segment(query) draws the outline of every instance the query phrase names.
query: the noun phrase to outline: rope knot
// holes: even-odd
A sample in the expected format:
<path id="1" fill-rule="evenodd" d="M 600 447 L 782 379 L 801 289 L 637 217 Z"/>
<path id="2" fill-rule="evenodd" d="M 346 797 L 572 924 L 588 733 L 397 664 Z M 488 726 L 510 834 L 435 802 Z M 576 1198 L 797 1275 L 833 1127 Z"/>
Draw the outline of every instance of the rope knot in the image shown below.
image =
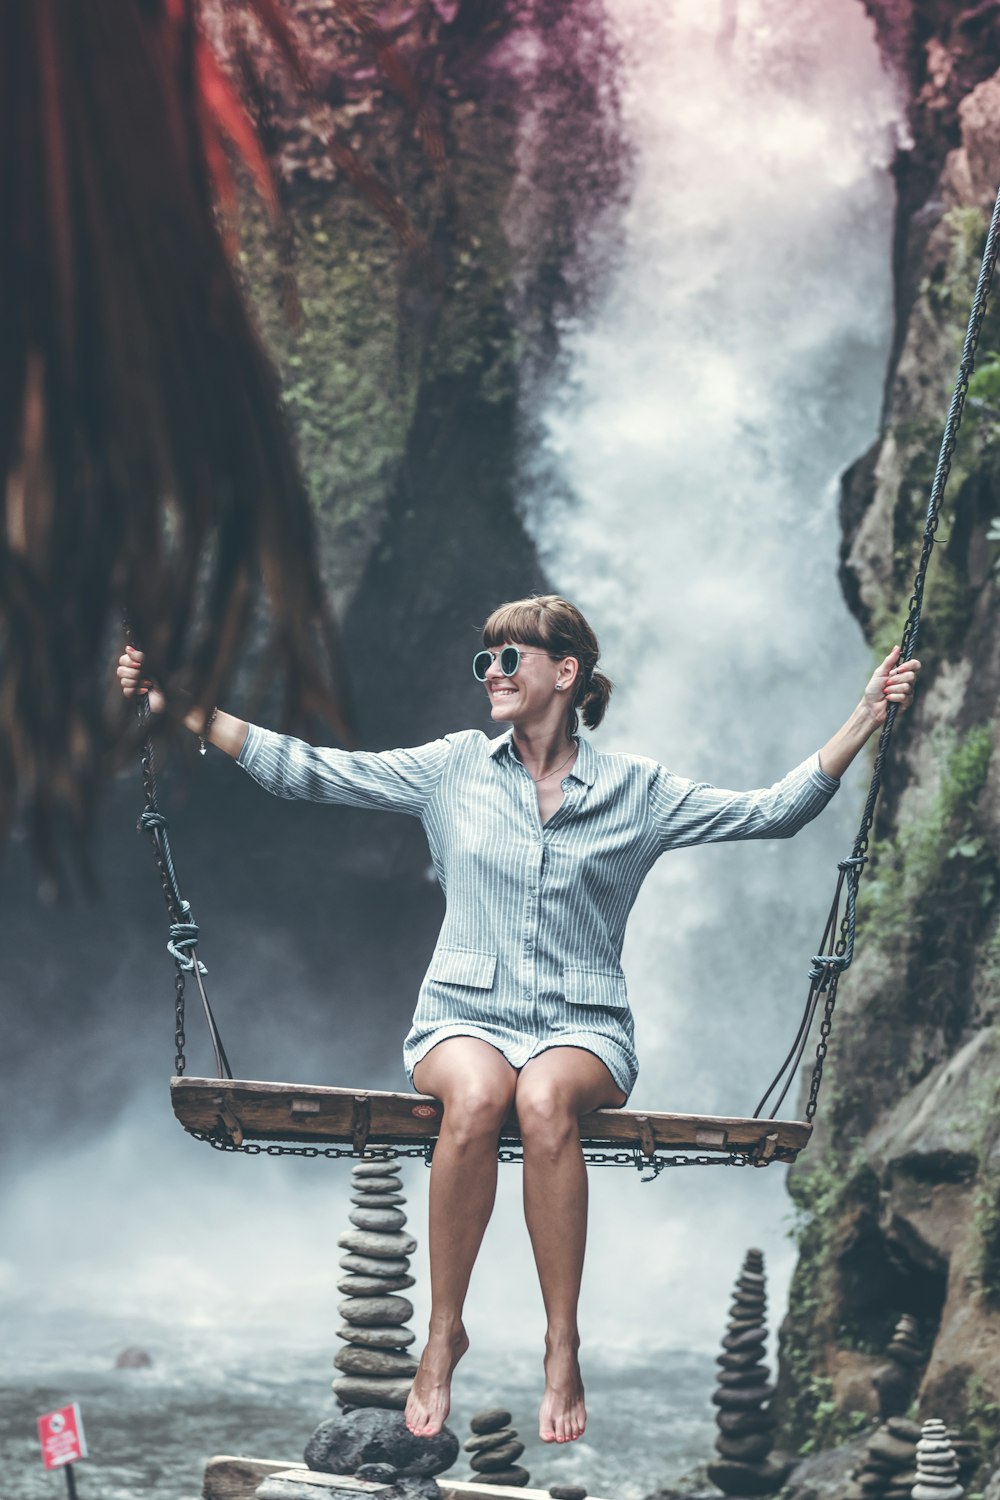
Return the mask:
<path id="1" fill-rule="evenodd" d="M 157 809 L 147 806 L 140 813 L 137 823 L 138 831 L 149 832 L 159 829 L 165 829 L 169 826 L 166 817 Z"/>
<path id="2" fill-rule="evenodd" d="M 167 948 L 179 968 L 189 972 L 193 971 L 197 961 L 198 973 L 207 974 L 206 966 L 189 951 L 197 946 L 199 938 L 199 926 L 190 916 L 190 903 L 184 902 L 182 906 L 182 915 L 186 920 L 170 924 Z"/>

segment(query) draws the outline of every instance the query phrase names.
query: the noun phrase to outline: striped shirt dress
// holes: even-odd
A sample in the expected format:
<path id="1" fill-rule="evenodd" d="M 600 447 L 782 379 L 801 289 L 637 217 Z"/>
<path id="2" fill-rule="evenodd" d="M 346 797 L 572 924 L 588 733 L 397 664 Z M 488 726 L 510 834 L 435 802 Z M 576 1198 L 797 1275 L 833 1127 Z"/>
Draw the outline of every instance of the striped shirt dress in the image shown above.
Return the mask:
<path id="1" fill-rule="evenodd" d="M 602 753 L 581 736 L 576 762 L 561 784 L 565 800 L 543 826 L 534 782 L 514 751 L 510 729 L 493 740 L 479 731 L 462 731 L 413 749 L 360 753 L 317 747 L 252 725 L 237 761 L 262 787 L 279 796 L 401 812 L 420 818 L 446 901 L 445 917 L 403 1049 L 407 1075 L 433 1046 L 451 1036 L 475 1036 L 495 1046 L 515 1069 L 554 1045 L 582 1047 L 599 1056 L 626 1097 L 638 1074 L 633 1022 L 620 960 L 627 918 L 646 873 L 664 851 L 700 843 L 791 836 L 821 811 L 840 784 L 821 770 L 816 753 L 768 789 L 736 793 L 682 778 L 651 759 L 616 752 Z"/>

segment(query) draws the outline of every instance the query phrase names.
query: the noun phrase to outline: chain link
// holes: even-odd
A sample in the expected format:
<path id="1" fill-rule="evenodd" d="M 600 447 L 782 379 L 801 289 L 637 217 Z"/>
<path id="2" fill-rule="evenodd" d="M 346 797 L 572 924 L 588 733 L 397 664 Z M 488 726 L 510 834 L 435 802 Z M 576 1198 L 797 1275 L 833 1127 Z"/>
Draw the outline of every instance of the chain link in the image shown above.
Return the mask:
<path id="1" fill-rule="evenodd" d="M 194 1138 L 223 1153 L 253 1156 L 290 1157 L 309 1159 L 372 1161 L 390 1161 L 397 1158 L 420 1159 L 429 1167 L 432 1160 L 436 1139 L 417 1146 L 395 1146 L 367 1147 L 361 1153 L 348 1146 L 316 1146 L 278 1142 L 235 1142 L 223 1133 L 195 1129 L 187 1132 Z M 664 1169 L 691 1166 L 768 1166 L 768 1161 L 757 1162 L 750 1153 L 734 1151 L 721 1155 L 658 1152 L 651 1158 L 637 1148 L 621 1149 L 585 1146 L 583 1152 L 584 1160 L 592 1166 L 630 1166 L 643 1175 L 643 1182 L 654 1181 Z M 506 1164 L 523 1164 L 523 1146 L 500 1144 L 497 1152 L 498 1162 Z"/>

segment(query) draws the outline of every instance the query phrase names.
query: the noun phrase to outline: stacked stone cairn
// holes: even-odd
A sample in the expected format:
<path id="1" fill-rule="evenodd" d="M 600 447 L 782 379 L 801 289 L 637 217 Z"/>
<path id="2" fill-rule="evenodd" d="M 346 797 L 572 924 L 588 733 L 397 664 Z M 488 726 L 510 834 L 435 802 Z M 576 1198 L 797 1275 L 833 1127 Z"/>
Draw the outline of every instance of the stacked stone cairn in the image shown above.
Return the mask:
<path id="1" fill-rule="evenodd" d="M 960 1500 L 964 1492 L 959 1479 L 959 1463 L 944 1423 L 936 1419 L 924 1421 L 919 1441 L 916 1446 L 916 1480 L 911 1492 L 912 1500 Z"/>
<path id="2" fill-rule="evenodd" d="M 766 1282 L 763 1252 L 752 1248 L 747 1253 L 736 1285 L 721 1356 L 718 1388 L 711 1399 L 719 1409 L 716 1420 L 720 1431 L 715 1445 L 720 1457 L 708 1465 L 708 1476 L 714 1485 L 728 1495 L 751 1497 L 770 1494 L 780 1489 L 791 1468 L 790 1463 L 771 1460 L 775 1419 L 767 1407 L 775 1389 L 769 1382 L 769 1369 L 762 1363 L 767 1336 L 766 1318 Z"/>
<path id="3" fill-rule="evenodd" d="M 900 1416 L 891 1416 L 875 1432 L 869 1440 L 861 1466 L 854 1472 L 845 1500 L 908 1500 L 916 1478 L 916 1451 L 921 1432 L 919 1424 Z"/>
<path id="4" fill-rule="evenodd" d="M 517 1433 L 511 1426 L 511 1412 L 500 1408 L 483 1410 L 472 1417 L 470 1424 L 473 1436 L 464 1443 L 464 1450 L 471 1455 L 472 1480 L 477 1483 L 510 1487 L 525 1487 L 529 1482 L 529 1472 L 515 1462 L 524 1451 L 524 1444 L 519 1441 Z"/>
<path id="5" fill-rule="evenodd" d="M 926 1360 L 918 1322 L 911 1314 L 903 1314 L 897 1323 L 886 1354 L 888 1363 L 877 1371 L 873 1379 L 878 1398 L 879 1414 L 882 1420 L 905 1413 L 909 1406 L 915 1389 L 918 1369 Z"/>
<path id="6" fill-rule="evenodd" d="M 409 1272 L 409 1258 L 417 1244 L 405 1231 L 404 1198 L 395 1160 L 361 1160 L 352 1170 L 351 1229 L 339 1236 L 338 1245 L 348 1252 L 338 1262 L 344 1274 L 336 1286 L 347 1296 L 338 1309 L 344 1322 L 337 1335 L 346 1342 L 333 1361 L 340 1374 L 332 1387 L 342 1407 L 370 1406 L 391 1410 L 403 1409 L 417 1365 L 408 1350 L 416 1335 L 404 1326 L 414 1313 L 410 1300 L 397 1294 L 415 1284 Z"/>

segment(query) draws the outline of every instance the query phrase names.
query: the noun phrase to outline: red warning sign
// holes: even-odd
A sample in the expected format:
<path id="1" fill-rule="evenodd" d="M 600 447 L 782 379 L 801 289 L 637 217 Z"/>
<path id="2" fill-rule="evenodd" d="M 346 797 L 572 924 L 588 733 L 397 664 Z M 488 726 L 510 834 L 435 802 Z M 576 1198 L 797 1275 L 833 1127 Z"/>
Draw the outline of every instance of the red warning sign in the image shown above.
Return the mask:
<path id="1" fill-rule="evenodd" d="M 38 1417 L 38 1427 L 44 1465 L 47 1470 L 58 1468 L 87 1456 L 87 1450 L 79 1404 L 74 1403 L 57 1410 Z"/>

